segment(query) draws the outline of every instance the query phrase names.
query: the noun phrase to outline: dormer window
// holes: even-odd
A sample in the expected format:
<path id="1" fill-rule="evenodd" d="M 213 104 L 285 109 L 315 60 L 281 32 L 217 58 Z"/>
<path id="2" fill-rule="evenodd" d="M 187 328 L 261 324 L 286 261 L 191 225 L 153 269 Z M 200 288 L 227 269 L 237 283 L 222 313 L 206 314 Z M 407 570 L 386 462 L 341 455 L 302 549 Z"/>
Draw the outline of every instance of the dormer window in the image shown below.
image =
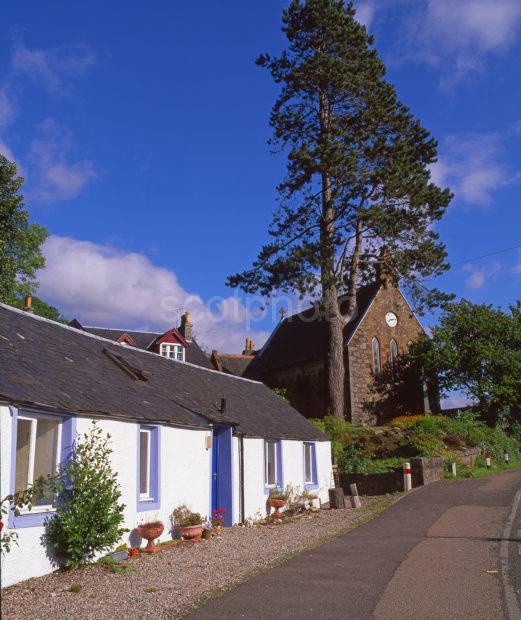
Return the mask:
<path id="1" fill-rule="evenodd" d="M 160 344 L 160 355 L 168 358 L 175 359 L 181 361 L 185 361 L 185 355 L 184 348 L 181 344 L 165 343 Z"/>

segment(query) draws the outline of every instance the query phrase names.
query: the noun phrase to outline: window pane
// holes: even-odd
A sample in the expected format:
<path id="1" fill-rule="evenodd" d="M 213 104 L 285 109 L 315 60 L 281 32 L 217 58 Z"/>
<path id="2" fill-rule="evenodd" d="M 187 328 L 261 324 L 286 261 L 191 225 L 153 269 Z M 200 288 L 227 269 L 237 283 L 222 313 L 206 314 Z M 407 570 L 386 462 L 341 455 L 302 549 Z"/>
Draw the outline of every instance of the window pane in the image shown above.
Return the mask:
<path id="1" fill-rule="evenodd" d="M 28 486 L 28 472 L 29 464 L 30 442 L 31 428 L 32 420 L 18 419 L 17 424 L 16 466 L 15 473 L 15 492 L 24 489 Z"/>
<path id="2" fill-rule="evenodd" d="M 305 450 L 305 478 L 306 482 L 312 482 L 312 446 L 309 444 L 304 444 Z"/>
<path id="3" fill-rule="evenodd" d="M 146 431 L 141 431 L 140 434 L 140 494 L 144 495 L 148 495 L 149 491 L 148 474 L 149 476 L 149 441 L 150 433 Z"/>
<path id="4" fill-rule="evenodd" d="M 267 442 L 267 484 L 272 485 L 276 485 L 276 446 L 275 442 Z"/>
<path id="5" fill-rule="evenodd" d="M 53 419 L 38 418 L 36 421 L 36 434 L 33 481 L 37 481 L 41 477 L 45 478 L 56 473 L 58 442 L 59 420 Z M 51 491 L 50 493 L 38 500 L 37 504 L 42 505 L 53 504 L 53 495 Z"/>
<path id="6" fill-rule="evenodd" d="M 379 377 L 381 373 L 380 358 L 380 353 L 379 342 L 375 337 L 372 341 L 373 366 L 375 377 Z"/>

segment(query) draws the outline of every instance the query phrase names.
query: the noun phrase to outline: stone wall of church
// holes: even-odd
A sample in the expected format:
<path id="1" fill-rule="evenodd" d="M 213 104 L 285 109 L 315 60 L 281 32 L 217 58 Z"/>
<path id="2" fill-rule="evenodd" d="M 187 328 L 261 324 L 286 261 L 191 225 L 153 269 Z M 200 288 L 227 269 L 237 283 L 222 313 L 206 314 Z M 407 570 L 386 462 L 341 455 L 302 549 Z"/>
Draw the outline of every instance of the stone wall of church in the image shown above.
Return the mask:
<path id="1" fill-rule="evenodd" d="M 351 421 L 356 424 L 374 424 L 393 417 L 395 413 L 392 403 L 383 397 L 376 388 L 373 368 L 372 341 L 375 336 L 379 341 L 382 372 L 390 362 L 391 340 L 396 340 L 399 355 L 407 352 L 409 342 L 416 340 L 423 330 L 400 291 L 394 287 L 388 286 L 380 289 L 368 311 L 348 344 L 349 365 L 348 365 L 351 407 Z M 410 412 L 424 413 L 424 405 L 423 386 L 418 379 L 402 397 L 401 406 Z M 391 328 L 386 321 L 386 314 L 392 312 L 397 316 L 397 325 Z M 409 402 L 402 402 L 404 397 Z"/>

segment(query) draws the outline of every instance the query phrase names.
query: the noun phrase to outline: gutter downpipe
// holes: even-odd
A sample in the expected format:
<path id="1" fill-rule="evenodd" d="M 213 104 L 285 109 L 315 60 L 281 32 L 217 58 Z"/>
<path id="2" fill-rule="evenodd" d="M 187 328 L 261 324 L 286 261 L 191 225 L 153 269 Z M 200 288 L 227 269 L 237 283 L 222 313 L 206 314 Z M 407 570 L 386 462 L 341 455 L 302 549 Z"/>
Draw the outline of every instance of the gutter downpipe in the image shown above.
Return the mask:
<path id="1" fill-rule="evenodd" d="M 243 525 L 245 521 L 244 491 L 244 435 L 241 433 L 238 434 L 239 452 L 239 511 L 240 521 Z"/>

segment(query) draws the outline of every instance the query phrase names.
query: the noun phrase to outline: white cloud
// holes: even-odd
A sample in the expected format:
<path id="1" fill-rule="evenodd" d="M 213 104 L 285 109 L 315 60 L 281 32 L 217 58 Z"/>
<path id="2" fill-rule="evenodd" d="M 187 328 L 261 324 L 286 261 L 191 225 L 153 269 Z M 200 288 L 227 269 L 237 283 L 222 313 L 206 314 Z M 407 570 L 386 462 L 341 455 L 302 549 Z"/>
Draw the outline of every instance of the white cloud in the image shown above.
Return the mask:
<path id="1" fill-rule="evenodd" d="M 236 297 L 223 298 L 209 309 L 199 295 L 188 292 L 180 285 L 174 272 L 155 265 L 146 256 L 136 253 L 124 252 L 111 247 L 59 236 L 50 236 L 43 246 L 47 265 L 39 274 L 40 285 L 39 294 L 47 301 L 58 307 L 64 315 L 70 318 L 75 317 L 86 325 L 123 327 L 150 330 L 161 330 L 177 325 L 180 312 L 188 309 L 191 313 L 197 339 L 201 344 L 228 352 L 239 352 L 243 350 L 245 337 L 253 337 L 256 346 L 261 346 L 268 336 L 266 332 L 252 330 L 248 322 L 249 314 L 246 307 Z"/>
<path id="2" fill-rule="evenodd" d="M 14 119 L 15 115 L 15 108 L 13 103 L 7 92 L 7 88 L 4 86 L 0 88 L 0 129 L 4 128 L 11 124 Z"/>
<path id="3" fill-rule="evenodd" d="M 29 48 L 17 39 L 13 47 L 12 54 L 12 65 L 15 72 L 27 75 L 33 79 L 44 84 L 48 90 L 59 92 L 65 90 L 67 81 L 84 73 L 87 68 L 94 64 L 95 60 L 93 53 L 84 46 L 69 46 L 47 50 Z"/>
<path id="4" fill-rule="evenodd" d="M 427 63 L 439 69 L 441 74 L 441 86 L 451 91 L 458 82 L 485 69 L 487 60 L 490 55 L 504 52 L 516 42 L 521 24 L 521 2 L 517 0 L 420 0 L 360 0 L 360 9 L 367 12 L 371 24 L 375 18 L 375 13 L 392 13 L 392 19 L 401 18 L 401 32 L 397 32 L 393 61 L 398 64 L 406 60 L 414 60 Z"/>
<path id="5" fill-rule="evenodd" d="M 376 8 L 374 3 L 370 1 L 364 1 L 360 2 L 356 9 L 356 19 L 368 28 L 370 27 L 374 19 L 375 15 Z"/>
<path id="6" fill-rule="evenodd" d="M 463 408 L 472 405 L 472 401 L 467 397 L 463 394 L 455 393 L 441 400 L 441 405 L 442 409 L 448 409 Z"/>
<path id="7" fill-rule="evenodd" d="M 482 288 L 503 268 L 503 264 L 497 260 L 478 267 L 471 264 L 464 265 L 462 270 L 470 273 L 465 283 L 466 288 L 473 290 L 477 290 Z"/>
<path id="8" fill-rule="evenodd" d="M 47 203 L 76 198 L 87 184 L 97 177 L 92 163 L 88 160 L 76 161 L 69 161 L 70 153 L 74 150 L 71 132 L 50 118 L 40 124 L 38 137 L 32 141 L 28 158 L 34 171 L 35 183 L 31 190 L 31 195 Z"/>
<path id="9" fill-rule="evenodd" d="M 502 146 L 500 137 L 495 134 L 475 134 L 462 137 L 452 136 L 446 139 L 440 149 L 440 160 L 431 168 L 432 180 L 439 185 L 448 185 L 454 193 L 456 198 L 470 205 L 481 206 L 488 206 L 493 203 L 493 192 L 515 180 L 517 175 L 511 173 L 502 161 Z"/>

